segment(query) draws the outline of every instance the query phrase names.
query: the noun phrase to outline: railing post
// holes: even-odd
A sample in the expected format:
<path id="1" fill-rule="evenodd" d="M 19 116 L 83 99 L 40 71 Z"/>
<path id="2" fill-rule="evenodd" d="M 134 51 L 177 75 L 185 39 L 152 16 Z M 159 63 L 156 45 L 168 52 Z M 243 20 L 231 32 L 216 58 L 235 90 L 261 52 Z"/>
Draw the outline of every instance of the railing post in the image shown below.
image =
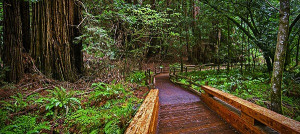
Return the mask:
<path id="1" fill-rule="evenodd" d="M 148 81 L 148 77 L 147 70 L 145 70 L 144 74 L 145 72 L 145 78 L 146 76 L 145 80 L 145 84 L 148 85 L 149 85 Z"/>
<path id="2" fill-rule="evenodd" d="M 205 86 L 208 86 L 208 81 L 206 81 L 205 84 Z"/>
<path id="3" fill-rule="evenodd" d="M 187 76 L 187 66 L 185 66 L 185 73 Z"/>
<path id="4" fill-rule="evenodd" d="M 151 84 L 151 80 L 150 69 L 147 69 L 148 81 L 149 86 Z"/>
<path id="5" fill-rule="evenodd" d="M 174 66 L 173 71 L 173 75 L 177 74 L 176 73 L 176 68 Z"/>

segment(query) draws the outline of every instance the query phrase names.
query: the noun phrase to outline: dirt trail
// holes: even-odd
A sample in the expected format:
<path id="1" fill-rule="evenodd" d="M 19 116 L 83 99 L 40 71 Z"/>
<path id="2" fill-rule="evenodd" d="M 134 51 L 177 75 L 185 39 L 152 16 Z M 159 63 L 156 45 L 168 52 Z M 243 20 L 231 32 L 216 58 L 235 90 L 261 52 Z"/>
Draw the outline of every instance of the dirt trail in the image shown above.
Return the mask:
<path id="1" fill-rule="evenodd" d="M 198 96 L 172 83 L 169 79 L 168 74 L 161 74 L 156 76 L 155 85 L 159 90 L 159 100 L 160 104 L 158 128 L 158 134 L 173 133 L 171 134 L 178 133 L 216 133 L 229 134 L 238 133 L 234 129 L 219 117 L 216 113 L 212 111 L 203 104 Z"/>

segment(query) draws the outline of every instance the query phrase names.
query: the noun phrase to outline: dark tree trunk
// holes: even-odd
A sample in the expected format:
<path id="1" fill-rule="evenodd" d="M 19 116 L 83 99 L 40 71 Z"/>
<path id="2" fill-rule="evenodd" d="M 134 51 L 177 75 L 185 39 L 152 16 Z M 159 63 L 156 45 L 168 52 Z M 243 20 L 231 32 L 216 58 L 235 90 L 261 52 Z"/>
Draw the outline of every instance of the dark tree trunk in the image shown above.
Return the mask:
<path id="1" fill-rule="evenodd" d="M 230 42 L 231 44 L 230 39 L 230 32 L 229 19 L 227 19 L 227 58 L 228 56 L 227 61 L 227 72 L 229 73 L 230 68 L 230 64 L 231 60 L 229 59 L 231 59 L 230 52 Z"/>
<path id="2" fill-rule="evenodd" d="M 31 40 L 30 29 L 30 16 L 29 5 L 29 1 L 20 0 L 20 10 L 21 14 L 22 30 L 22 35 L 24 51 L 28 53 L 29 53 L 30 49 Z"/>
<path id="3" fill-rule="evenodd" d="M 296 54 L 296 65 L 294 66 L 298 66 L 299 60 L 299 51 L 300 43 L 299 45 L 300 38 L 300 34 L 298 37 L 297 47 Z"/>
<path id="4" fill-rule="evenodd" d="M 77 74 L 81 73 L 83 69 L 82 53 L 81 51 L 82 47 L 81 43 L 75 44 L 73 41 L 74 37 L 78 36 L 79 32 L 76 27 L 79 23 L 79 7 L 75 4 L 74 0 L 44 0 L 33 4 L 32 43 L 32 55 L 36 62 L 36 64 L 39 68 L 46 76 L 61 80 L 75 81 Z"/>
<path id="5" fill-rule="evenodd" d="M 21 19 L 20 4 L 20 0 L 5 0 L 3 1 L 4 9 L 4 45 L 2 58 L 5 65 L 9 67 L 9 71 L 7 72 L 6 73 L 6 80 L 9 82 L 18 82 L 22 76 L 24 72 L 23 66 L 22 49 L 22 42 L 23 44 L 22 37 L 22 24 Z"/>
<path id="6" fill-rule="evenodd" d="M 281 113 L 282 113 L 282 104 L 281 100 L 282 100 L 281 92 L 282 74 L 283 76 L 284 65 L 286 52 L 288 40 L 289 26 L 290 3 L 290 1 L 288 0 L 280 0 L 280 15 L 279 26 L 279 30 L 277 38 L 276 50 L 274 58 L 273 70 L 271 82 L 271 109 L 276 112 Z"/>
<path id="7" fill-rule="evenodd" d="M 155 6 L 156 0 L 151 0 L 151 9 L 155 9 Z"/>

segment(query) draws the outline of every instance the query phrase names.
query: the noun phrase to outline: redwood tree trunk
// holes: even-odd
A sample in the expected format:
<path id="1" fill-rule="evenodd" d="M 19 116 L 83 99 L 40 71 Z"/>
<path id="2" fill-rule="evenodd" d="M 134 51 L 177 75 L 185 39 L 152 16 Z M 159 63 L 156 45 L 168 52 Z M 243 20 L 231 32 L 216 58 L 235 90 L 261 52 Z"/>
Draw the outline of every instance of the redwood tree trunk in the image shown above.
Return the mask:
<path id="1" fill-rule="evenodd" d="M 20 0 L 20 10 L 21 14 L 22 30 L 22 35 L 24 51 L 28 53 L 29 53 L 30 49 L 30 45 L 31 41 L 30 43 L 31 38 L 30 31 L 30 18 L 29 5 L 29 1 Z"/>
<path id="2" fill-rule="evenodd" d="M 18 82 L 22 76 L 24 72 L 22 58 L 22 25 L 21 21 L 20 4 L 20 0 L 5 0 L 3 1 L 4 11 L 4 42 L 3 53 L 2 58 L 5 65 L 9 67 L 9 71 L 7 72 L 6 73 L 6 80 L 9 82 Z"/>
<path id="3" fill-rule="evenodd" d="M 271 89 L 272 87 L 271 94 L 271 109 L 276 112 L 281 113 L 282 113 L 282 104 L 281 99 L 282 101 L 281 90 L 282 92 L 281 87 L 282 77 L 284 69 L 285 58 L 287 47 L 289 28 L 289 23 L 290 5 L 290 1 L 288 0 L 280 0 L 280 12 L 279 29 L 277 37 L 276 51 L 275 53 L 273 66 L 273 70 L 271 82 Z"/>
<path id="4" fill-rule="evenodd" d="M 35 60 L 38 67 L 46 76 L 54 78 L 59 80 L 63 80 L 74 81 L 78 75 L 75 74 L 81 73 L 83 68 L 82 55 L 81 51 L 82 47 L 80 43 L 75 45 L 73 42 L 74 37 L 78 36 L 80 31 L 74 26 L 79 24 L 79 7 L 75 4 L 74 0 L 44 0 L 33 4 L 32 42 L 31 51 L 32 55 Z"/>

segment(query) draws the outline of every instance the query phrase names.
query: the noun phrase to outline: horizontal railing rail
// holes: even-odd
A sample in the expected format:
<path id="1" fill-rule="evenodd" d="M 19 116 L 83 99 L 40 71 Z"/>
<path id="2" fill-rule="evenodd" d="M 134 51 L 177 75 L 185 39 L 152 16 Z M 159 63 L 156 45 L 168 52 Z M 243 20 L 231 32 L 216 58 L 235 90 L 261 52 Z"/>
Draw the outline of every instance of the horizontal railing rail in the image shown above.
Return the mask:
<path id="1" fill-rule="evenodd" d="M 272 111 L 268 109 L 247 101 L 233 95 L 221 91 L 212 87 L 208 86 L 208 82 L 205 82 L 205 86 L 195 82 L 190 78 L 186 76 L 177 74 L 170 73 L 170 79 L 175 83 L 183 86 L 190 91 L 200 96 L 202 101 L 209 107 L 214 111 L 219 114 L 222 118 L 232 125 L 235 129 L 242 133 L 273 133 L 296 134 L 300 134 L 300 122 L 294 120 Z M 196 86 L 201 87 L 201 92 L 198 91 L 192 88 L 192 84 Z M 189 83 L 185 84 L 178 82 L 177 83 L 178 79 L 184 79 Z"/>
<path id="2" fill-rule="evenodd" d="M 169 74 L 177 75 L 176 74 L 176 73 L 181 72 L 185 72 L 185 73 L 193 71 L 211 70 L 217 70 L 218 68 L 220 69 L 224 69 L 224 67 L 227 67 L 227 64 L 221 64 L 207 63 L 209 64 L 195 65 L 184 65 L 181 71 L 181 67 L 177 66 L 178 67 L 174 67 L 174 66 L 169 68 Z M 240 63 L 234 63 L 236 64 L 231 64 L 230 67 L 232 68 L 236 68 L 240 66 Z M 245 67 L 245 65 L 250 66 L 250 64 L 244 64 Z"/>
<path id="3" fill-rule="evenodd" d="M 198 71 L 200 71 L 204 69 L 217 69 L 217 66 L 225 66 L 225 64 L 219 65 L 211 63 L 210 64 L 194 65 L 184 65 L 183 68 L 182 72 Z M 170 67 L 170 68 L 169 72 L 172 73 L 180 72 L 181 71 L 181 67 L 177 67 L 179 66 L 175 67 Z"/>
<path id="4" fill-rule="evenodd" d="M 205 82 L 206 86 L 201 85 L 192 81 L 192 80 L 185 76 L 171 75 L 171 79 L 175 79 L 175 83 L 180 85 L 185 86 L 185 88 L 201 97 L 201 99 L 207 106 L 218 114 L 226 121 L 230 124 L 237 130 L 242 133 L 273 133 L 296 134 L 300 134 L 300 122 L 294 120 L 286 117 L 280 114 L 274 112 L 268 109 L 247 101 L 235 96 L 228 93 L 223 92 L 217 89 L 207 86 L 208 82 Z M 178 78 L 185 79 L 187 80 L 188 84 L 184 84 L 179 82 L 176 82 Z M 193 89 L 191 85 L 201 86 L 201 92 L 197 91 L 198 90 Z"/>
<path id="5" fill-rule="evenodd" d="M 203 86 L 200 88 L 206 92 L 201 94 L 201 98 L 211 109 L 215 111 L 228 122 L 234 127 L 238 130 L 243 133 L 268 133 L 276 131 L 280 133 L 291 134 L 300 134 L 300 122 L 294 120 L 272 111 L 268 109 L 247 101 L 237 97 L 228 93 L 223 92 L 219 90 L 209 86 Z M 235 109 L 236 110 L 232 110 L 232 108 Z"/>
<path id="6" fill-rule="evenodd" d="M 156 133 L 158 117 L 159 102 L 159 98 L 158 96 L 159 92 L 158 89 L 151 89 L 147 96 L 140 107 L 138 111 L 135 115 L 125 132 L 125 134 L 154 134 Z"/>

